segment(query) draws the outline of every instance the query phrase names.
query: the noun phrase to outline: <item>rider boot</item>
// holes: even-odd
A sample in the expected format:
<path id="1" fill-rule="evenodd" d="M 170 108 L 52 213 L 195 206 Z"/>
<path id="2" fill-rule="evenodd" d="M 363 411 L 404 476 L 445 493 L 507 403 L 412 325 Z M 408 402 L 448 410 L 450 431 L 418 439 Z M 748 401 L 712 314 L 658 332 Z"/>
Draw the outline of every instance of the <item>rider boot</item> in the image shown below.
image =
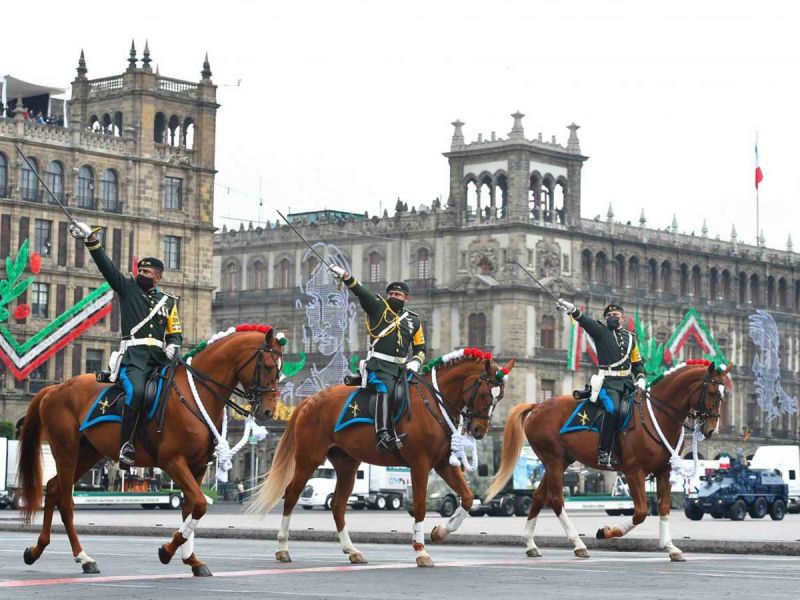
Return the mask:
<path id="1" fill-rule="evenodd" d="M 616 434 L 616 422 L 615 415 L 605 412 L 602 417 L 601 422 L 600 441 L 598 455 L 598 466 L 606 468 L 611 468 L 615 467 L 617 463 L 612 456 Z"/>
<path id="2" fill-rule="evenodd" d="M 377 393 L 376 400 L 376 416 L 375 420 L 377 445 L 381 452 L 388 452 L 401 450 L 403 446 L 403 439 L 407 436 L 404 434 L 400 437 L 396 435 L 391 423 L 391 411 L 388 393 Z"/>
<path id="3" fill-rule="evenodd" d="M 122 413 L 121 436 L 121 444 L 119 458 L 119 469 L 125 471 L 129 471 L 135 460 L 135 451 L 134 442 L 138 417 L 138 412 L 132 406 L 124 405 Z"/>

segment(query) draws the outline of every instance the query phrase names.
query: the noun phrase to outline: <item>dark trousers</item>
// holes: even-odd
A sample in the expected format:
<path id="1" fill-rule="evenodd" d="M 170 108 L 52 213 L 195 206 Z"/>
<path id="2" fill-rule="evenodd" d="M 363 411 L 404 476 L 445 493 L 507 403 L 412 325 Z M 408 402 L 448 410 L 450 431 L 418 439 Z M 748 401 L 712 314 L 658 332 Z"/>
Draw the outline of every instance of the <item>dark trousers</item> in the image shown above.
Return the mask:
<path id="1" fill-rule="evenodd" d="M 142 406 L 144 397 L 146 380 L 153 367 L 143 369 L 135 365 L 124 365 L 120 371 L 119 378 L 125 390 L 127 395 L 125 403 L 127 408 L 130 407 L 134 413 L 138 413 Z"/>

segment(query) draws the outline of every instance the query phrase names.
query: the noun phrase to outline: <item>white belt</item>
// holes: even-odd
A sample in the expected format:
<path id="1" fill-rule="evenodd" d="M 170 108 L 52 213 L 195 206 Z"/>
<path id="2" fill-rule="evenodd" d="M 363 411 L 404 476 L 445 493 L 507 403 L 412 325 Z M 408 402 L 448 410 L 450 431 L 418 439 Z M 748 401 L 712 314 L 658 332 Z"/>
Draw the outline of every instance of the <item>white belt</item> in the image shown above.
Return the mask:
<path id="1" fill-rule="evenodd" d="M 632 373 L 630 369 L 620 370 L 606 370 L 600 369 L 597 373 L 605 377 L 623 377 L 628 376 Z"/>
<path id="2" fill-rule="evenodd" d="M 404 365 L 407 361 L 407 357 L 399 357 L 387 355 L 379 352 L 374 351 L 369 351 L 367 358 L 368 361 L 371 358 L 376 358 L 399 365 Z"/>
<path id="3" fill-rule="evenodd" d="M 160 340 L 153 338 L 135 338 L 130 340 L 123 340 L 122 345 L 125 349 L 136 346 L 155 346 L 164 349 L 164 342 Z"/>

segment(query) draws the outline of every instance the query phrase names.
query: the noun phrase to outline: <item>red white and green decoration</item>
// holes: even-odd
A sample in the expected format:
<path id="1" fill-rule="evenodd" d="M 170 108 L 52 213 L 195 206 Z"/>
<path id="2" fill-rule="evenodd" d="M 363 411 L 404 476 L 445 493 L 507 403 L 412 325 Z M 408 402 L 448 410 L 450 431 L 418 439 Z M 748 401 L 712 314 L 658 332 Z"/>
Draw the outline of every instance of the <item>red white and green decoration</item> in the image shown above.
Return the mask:
<path id="1" fill-rule="evenodd" d="M 422 366 L 422 374 L 430 374 L 434 369 L 460 361 L 464 359 L 483 360 L 492 360 L 492 354 L 477 348 L 463 348 L 438 357 Z M 509 372 L 507 368 L 503 367 L 495 372 L 495 377 L 499 382 L 507 383 Z"/>
<path id="2" fill-rule="evenodd" d="M 693 338 L 703 351 L 705 359 L 719 365 L 729 362 L 695 308 L 690 308 L 665 344 L 657 342 L 636 312 L 634 319 L 627 322 L 628 329 L 635 333 L 647 376 L 648 385 L 663 375 L 676 364 L 676 358 L 687 341 Z M 580 358 L 583 352 L 587 353 L 594 364 L 598 364 L 596 350 L 592 340 L 575 321 L 571 319 L 568 356 L 568 368 L 573 371 L 578 371 L 580 364 Z"/>
<path id="3" fill-rule="evenodd" d="M 27 238 L 22 244 L 16 257 L 6 256 L 6 277 L 0 280 L 0 359 L 17 380 L 24 380 L 30 373 L 104 317 L 111 311 L 113 294 L 108 284 L 104 283 L 72 307 L 56 317 L 27 340 L 20 341 L 8 327 L 11 316 L 23 323 L 31 314 L 30 304 L 17 302 L 20 296 L 28 290 L 41 270 L 42 259 L 38 253 L 29 251 Z M 17 304 L 12 313 L 9 306 L 16 300 Z"/>

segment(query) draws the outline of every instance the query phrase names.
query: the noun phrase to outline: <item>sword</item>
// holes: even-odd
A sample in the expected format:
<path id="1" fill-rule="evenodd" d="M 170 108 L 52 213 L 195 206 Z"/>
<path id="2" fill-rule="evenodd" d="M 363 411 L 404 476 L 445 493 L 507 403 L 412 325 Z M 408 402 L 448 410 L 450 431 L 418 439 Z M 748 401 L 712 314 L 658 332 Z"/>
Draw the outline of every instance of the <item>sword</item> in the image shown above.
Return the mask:
<path id="1" fill-rule="evenodd" d="M 34 173 L 41 184 L 53 200 L 61 209 L 74 226 L 78 223 L 58 198 L 56 197 L 38 171 L 17 143 L 14 143 L 14 146 L 27 164 L 31 171 Z M 102 229 L 102 227 L 97 227 L 93 228 L 93 234 Z"/>
<path id="2" fill-rule="evenodd" d="M 535 282 L 557 302 L 558 302 L 559 298 L 558 298 L 547 288 L 529 271 L 521 264 L 514 258 L 512 256 L 511 261 L 513 262 L 518 266 Z"/>
<path id="3" fill-rule="evenodd" d="M 277 213 L 281 218 L 291 229 L 305 244 L 330 271 L 331 265 L 323 257 L 303 236 L 288 220 L 280 211 L 276 209 Z M 337 287 L 340 287 L 342 282 L 338 280 Z"/>

